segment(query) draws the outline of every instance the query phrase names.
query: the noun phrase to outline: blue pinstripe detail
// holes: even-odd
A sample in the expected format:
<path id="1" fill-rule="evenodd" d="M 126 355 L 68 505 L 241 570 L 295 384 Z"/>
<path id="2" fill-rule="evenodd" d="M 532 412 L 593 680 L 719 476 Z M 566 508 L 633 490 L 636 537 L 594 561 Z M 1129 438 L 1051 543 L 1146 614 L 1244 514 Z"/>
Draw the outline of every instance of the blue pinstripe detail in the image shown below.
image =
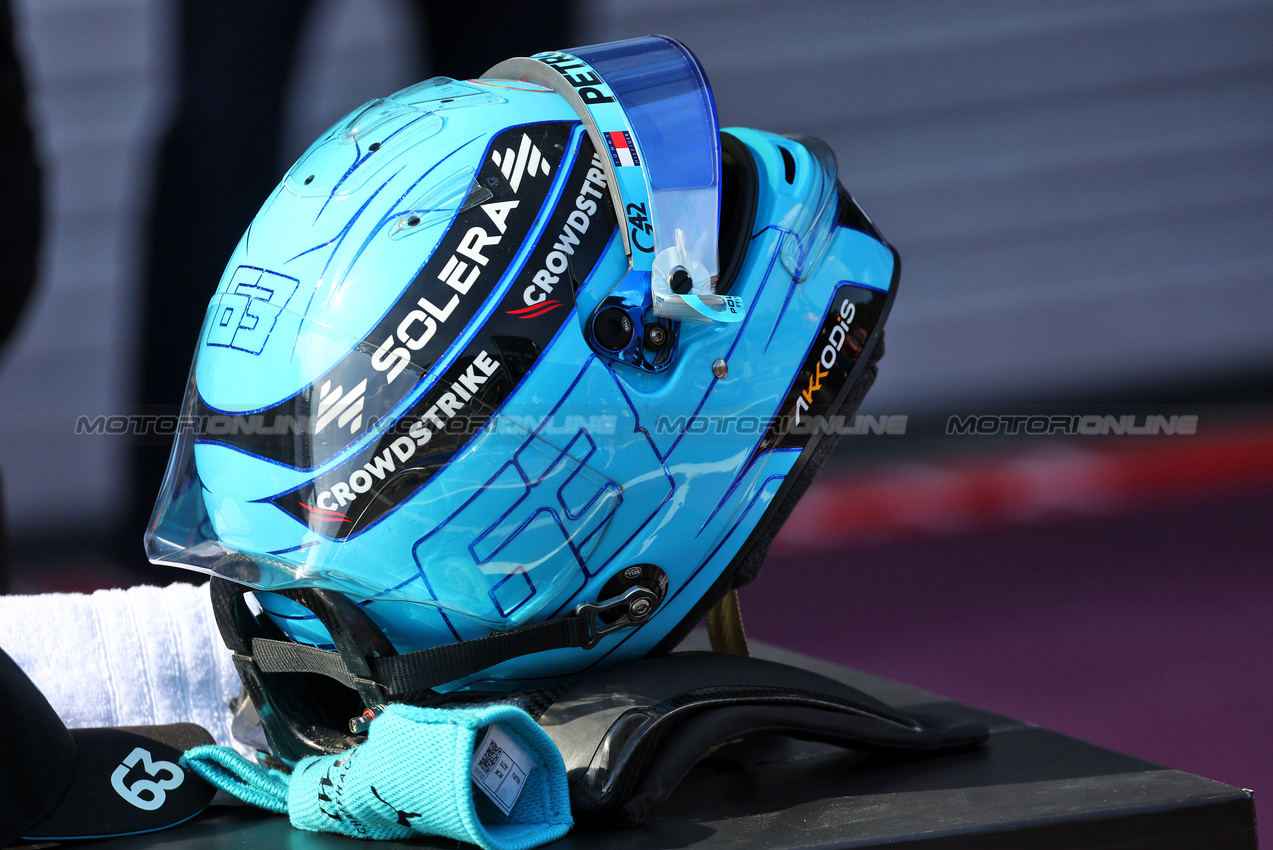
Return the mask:
<path id="1" fill-rule="evenodd" d="M 335 254 L 353 226 L 380 192 L 401 173 L 401 168 L 377 188 L 348 221 L 337 235 L 328 241 L 298 254 L 285 261 L 285 265 L 307 254 L 312 253 L 335 243 L 331 254 L 319 275 L 320 279 L 327 270 Z"/>

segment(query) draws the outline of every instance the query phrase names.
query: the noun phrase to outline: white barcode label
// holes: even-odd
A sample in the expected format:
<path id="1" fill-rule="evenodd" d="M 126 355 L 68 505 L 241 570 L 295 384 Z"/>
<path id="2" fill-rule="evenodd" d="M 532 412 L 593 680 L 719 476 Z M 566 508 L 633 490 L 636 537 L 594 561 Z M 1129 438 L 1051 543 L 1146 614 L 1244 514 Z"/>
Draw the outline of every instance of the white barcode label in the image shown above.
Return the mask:
<path id="1" fill-rule="evenodd" d="M 471 769 L 471 779 L 505 815 L 510 813 L 522 790 L 527 776 L 534 767 L 534 762 L 521 746 L 498 725 L 492 723 L 474 754 Z"/>

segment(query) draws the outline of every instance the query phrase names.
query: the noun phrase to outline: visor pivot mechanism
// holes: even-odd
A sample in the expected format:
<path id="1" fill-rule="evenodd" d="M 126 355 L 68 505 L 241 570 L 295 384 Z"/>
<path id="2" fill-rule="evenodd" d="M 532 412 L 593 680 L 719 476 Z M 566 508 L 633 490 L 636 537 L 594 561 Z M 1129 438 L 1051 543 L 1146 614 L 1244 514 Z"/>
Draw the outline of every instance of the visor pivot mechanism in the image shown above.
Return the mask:
<path id="1" fill-rule="evenodd" d="M 610 306 L 598 312 L 593 320 L 593 333 L 598 343 L 608 351 L 619 352 L 628 347 L 632 340 L 635 328 L 632 319 L 624 308 L 619 306 Z"/>
<path id="2" fill-rule="evenodd" d="M 676 352 L 677 332 L 676 323 L 655 315 L 648 299 L 648 275 L 628 275 L 616 288 L 615 293 L 604 298 L 585 323 L 586 337 L 594 351 L 603 356 L 654 374 L 661 372 L 673 363 Z"/>
<path id="3" fill-rule="evenodd" d="M 692 291 L 693 283 L 691 276 L 684 268 L 677 268 L 672 274 L 669 281 L 669 285 L 672 291 L 677 294 L 682 295 L 688 294 Z"/>
<path id="4" fill-rule="evenodd" d="M 667 328 L 660 324 L 652 324 L 646 327 L 645 334 L 645 343 L 647 347 L 657 351 L 665 347 L 671 341 L 671 336 Z"/>
<path id="5" fill-rule="evenodd" d="M 657 607 L 661 597 L 653 590 L 639 585 L 629 588 L 617 596 L 594 603 L 583 603 L 576 607 L 575 614 L 587 618 L 589 637 L 583 648 L 592 649 L 604 635 L 626 628 L 638 626 L 647 620 Z"/>

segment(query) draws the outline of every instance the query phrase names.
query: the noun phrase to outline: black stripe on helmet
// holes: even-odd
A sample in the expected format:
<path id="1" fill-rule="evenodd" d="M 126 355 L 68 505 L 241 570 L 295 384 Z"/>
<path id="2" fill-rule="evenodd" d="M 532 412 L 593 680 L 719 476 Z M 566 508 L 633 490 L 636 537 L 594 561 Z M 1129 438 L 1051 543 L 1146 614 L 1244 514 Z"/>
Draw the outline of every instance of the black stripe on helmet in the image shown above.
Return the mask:
<path id="1" fill-rule="evenodd" d="M 584 137 L 559 201 L 533 250 L 503 299 L 460 356 L 422 397 L 387 429 L 374 445 L 298 488 L 273 498 L 272 502 L 318 532 L 335 539 L 345 539 L 374 524 L 424 485 L 482 428 L 531 369 L 574 310 L 574 289 L 587 279 L 617 232 L 617 220 L 600 164 L 590 140 Z"/>
<path id="2" fill-rule="evenodd" d="M 366 434 L 423 378 L 481 308 L 527 238 L 547 198 L 577 122 L 556 122 L 513 127 L 495 136 L 484 156 L 469 198 L 480 197 L 485 200 L 462 208 L 437 246 L 398 299 L 347 356 L 304 389 L 271 407 L 253 412 L 253 418 L 272 427 L 236 429 L 204 438 L 297 469 L 312 469 L 324 463 Z M 225 414 L 206 404 L 200 395 L 196 415 Z"/>

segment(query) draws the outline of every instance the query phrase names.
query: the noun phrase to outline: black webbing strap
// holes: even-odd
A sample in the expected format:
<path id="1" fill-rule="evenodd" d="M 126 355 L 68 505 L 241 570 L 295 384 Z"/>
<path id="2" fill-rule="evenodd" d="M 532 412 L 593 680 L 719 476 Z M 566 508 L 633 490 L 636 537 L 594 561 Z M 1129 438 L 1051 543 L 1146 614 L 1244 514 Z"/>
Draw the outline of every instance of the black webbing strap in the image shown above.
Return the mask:
<path id="1" fill-rule="evenodd" d="M 389 697 L 431 689 L 515 657 L 554 649 L 589 646 L 593 639 L 587 616 L 573 615 L 528 625 L 478 638 L 399 655 L 368 658 L 375 681 Z M 353 687 L 360 679 L 350 672 L 340 654 L 292 642 L 257 637 L 250 640 L 254 660 L 261 671 L 269 673 L 307 672 L 324 675 Z"/>
<path id="2" fill-rule="evenodd" d="M 254 638 L 250 641 L 252 653 L 251 660 L 264 672 L 278 673 L 285 672 L 304 672 L 317 673 L 339 681 L 354 689 L 358 679 L 348 668 L 339 654 L 314 647 L 289 641 L 260 638 Z"/>

